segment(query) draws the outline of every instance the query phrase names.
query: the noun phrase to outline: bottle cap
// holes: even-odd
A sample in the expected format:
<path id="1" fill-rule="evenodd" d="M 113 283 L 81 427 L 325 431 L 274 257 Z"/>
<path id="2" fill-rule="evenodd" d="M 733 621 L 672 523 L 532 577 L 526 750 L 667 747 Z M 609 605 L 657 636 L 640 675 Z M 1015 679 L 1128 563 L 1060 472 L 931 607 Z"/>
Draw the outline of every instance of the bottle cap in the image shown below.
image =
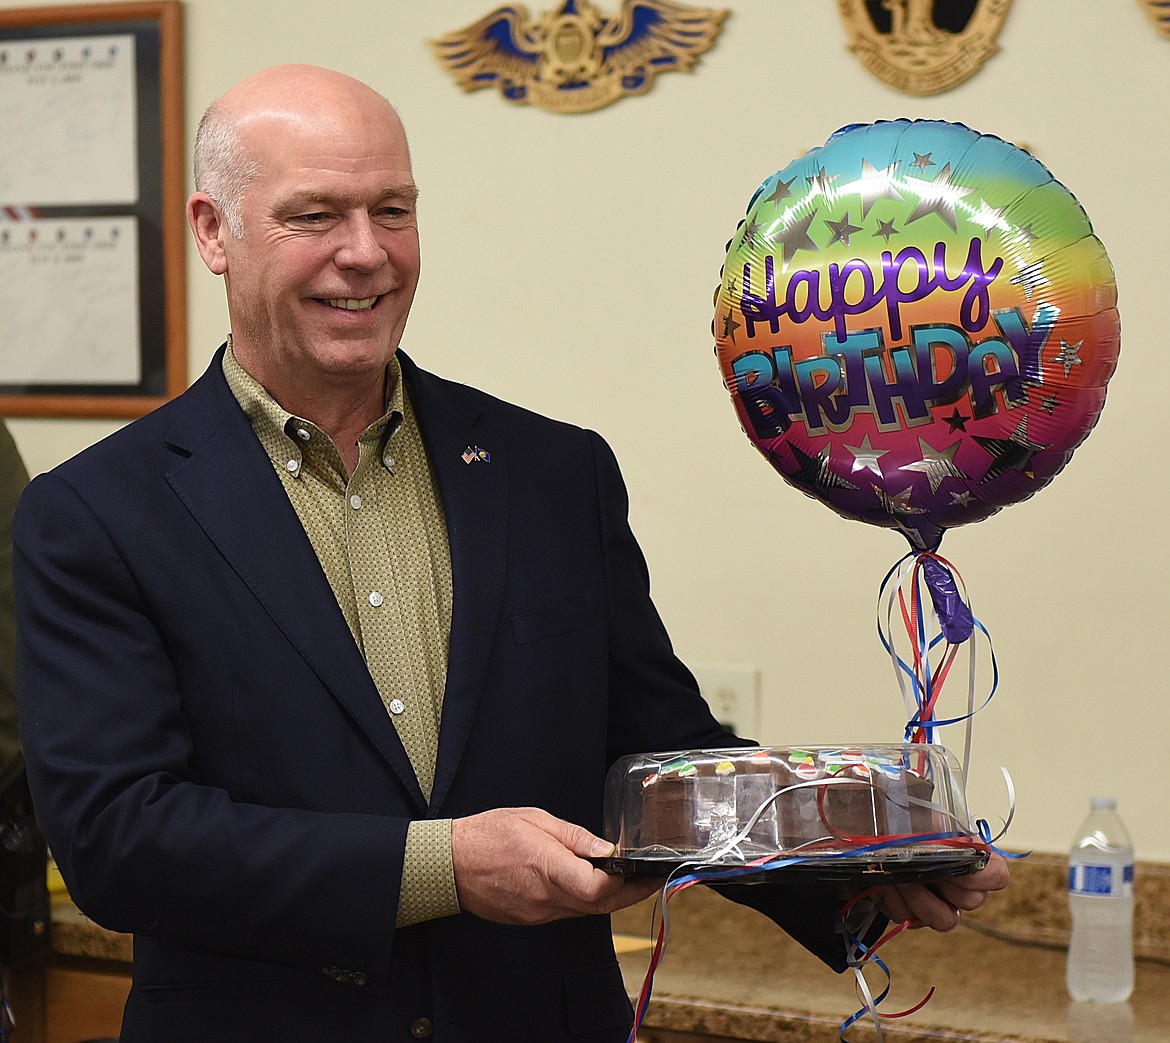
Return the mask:
<path id="1" fill-rule="evenodd" d="M 1091 798 L 1090 804 L 1091 810 L 1115 810 L 1117 805 L 1116 798 L 1112 797 L 1095 796 Z"/>

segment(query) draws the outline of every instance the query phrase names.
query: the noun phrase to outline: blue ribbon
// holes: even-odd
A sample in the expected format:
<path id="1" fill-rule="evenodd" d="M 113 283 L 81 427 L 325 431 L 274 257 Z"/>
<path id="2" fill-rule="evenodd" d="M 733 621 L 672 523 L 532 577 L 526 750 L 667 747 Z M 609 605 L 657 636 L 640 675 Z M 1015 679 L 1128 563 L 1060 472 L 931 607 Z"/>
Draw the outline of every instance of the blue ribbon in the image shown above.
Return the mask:
<path id="1" fill-rule="evenodd" d="M 922 729 L 928 743 L 933 743 L 935 728 L 966 722 L 990 702 L 997 690 L 999 678 L 998 665 L 989 631 L 973 614 L 959 596 L 952 573 L 942 563 L 926 555 L 923 567 L 935 612 L 939 616 L 942 632 L 927 643 L 922 598 L 917 598 L 916 624 L 918 639 L 918 658 L 926 667 L 923 678 L 919 678 L 911 663 L 906 662 L 896 651 L 892 638 L 884 629 L 880 611 L 877 620 L 878 636 L 884 650 L 895 662 L 898 669 L 908 678 L 915 703 L 919 708 L 919 713 L 911 718 L 905 726 L 904 735 L 907 739 L 918 729 Z M 922 721 L 921 713 L 931 702 L 934 695 L 934 684 L 929 665 L 929 657 L 943 641 L 956 644 L 972 638 L 976 630 L 987 639 L 991 657 L 992 681 L 989 691 L 980 706 L 960 716 L 941 720 Z M 919 552 L 910 552 L 889 569 L 882 581 L 880 590 L 885 590 L 895 574 L 907 559 L 917 557 Z M 945 602 L 944 609 L 951 614 L 948 622 L 939 610 L 940 598 Z M 938 580 L 939 595 L 931 584 L 931 572 Z M 945 591 L 948 584 L 953 591 L 953 604 Z M 965 633 L 961 640 L 954 639 Z"/>

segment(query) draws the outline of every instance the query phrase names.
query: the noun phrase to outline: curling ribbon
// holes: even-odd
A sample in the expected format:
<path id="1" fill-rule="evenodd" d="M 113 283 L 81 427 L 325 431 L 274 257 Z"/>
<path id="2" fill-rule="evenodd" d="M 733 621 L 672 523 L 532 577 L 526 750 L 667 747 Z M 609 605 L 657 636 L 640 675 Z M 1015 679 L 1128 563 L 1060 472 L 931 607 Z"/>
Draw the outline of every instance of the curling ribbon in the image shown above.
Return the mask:
<path id="1" fill-rule="evenodd" d="M 669 936 L 669 900 L 676 894 L 698 883 L 731 883 L 737 878 L 789 867 L 803 863 L 864 855 L 907 844 L 934 843 L 940 846 L 961 846 L 983 851 L 989 850 L 985 841 L 967 834 L 943 832 L 932 834 L 914 834 L 889 838 L 862 846 L 850 845 L 841 851 L 807 856 L 780 857 L 766 856 L 733 867 L 682 866 L 668 878 L 654 906 L 651 934 L 656 939 L 634 1013 L 634 1020 L 626 1043 L 637 1043 L 637 1034 L 649 1005 L 655 974 L 664 957 Z M 907 923 L 889 931 L 869 949 L 869 953 L 911 924 Z M 857 965 L 872 960 L 889 977 L 889 970 L 881 960 L 864 954 Z M 856 958 L 857 947 L 865 948 L 857 938 L 847 938 L 851 959 Z M 880 1012 L 879 1017 L 902 1017 L 919 1009 L 931 997 L 927 998 L 910 1010 L 889 1015 Z M 841 1026 L 841 1032 L 872 1007 L 868 1006 Z M 871 1001 L 874 1012 L 887 992 L 883 993 Z M 858 987 L 868 993 L 863 977 Z M 851 905 L 842 910 L 843 919 Z M 880 1040 L 880 1023 L 876 1025 Z"/>
<path id="2" fill-rule="evenodd" d="M 875 952 L 891 939 L 914 925 L 917 920 L 909 919 L 892 926 L 870 947 L 860 940 L 869 930 L 877 916 L 876 907 L 871 910 L 858 930 L 853 933 L 846 931 L 847 961 L 855 976 L 855 985 L 864 1005 L 839 1026 L 839 1039 L 844 1043 L 849 1043 L 845 1035 L 848 1028 L 868 1013 L 872 1018 L 877 1043 L 883 1043 L 882 1019 L 890 1020 L 908 1016 L 921 1009 L 933 997 L 935 990 L 932 985 L 922 1000 L 910 1008 L 894 1013 L 878 1011 L 878 1007 L 889 994 L 892 978 L 889 967 Z M 867 963 L 875 964 L 886 978 L 881 992 L 875 998 L 862 970 Z M 851 898 L 842 909 L 840 916 L 843 927 L 852 910 L 863 900 L 872 896 L 879 889 L 875 886 L 866 889 Z"/>
<path id="3" fill-rule="evenodd" d="M 906 739 L 913 742 L 933 742 L 936 728 L 965 722 L 966 728 L 962 766 L 966 777 L 970 761 L 972 717 L 993 698 L 998 686 L 998 666 L 989 632 L 971 611 L 962 578 L 947 559 L 930 552 L 911 552 L 898 561 L 884 577 L 879 593 L 877 627 L 880 640 L 891 661 L 907 712 Z M 968 652 L 967 708 L 964 714 L 942 719 L 936 716 L 937 703 L 960 647 L 966 643 Z M 989 648 L 992 683 L 982 703 L 976 708 L 977 667 L 976 638 L 981 635 Z M 894 638 L 895 605 L 910 647 L 909 660 L 899 653 Z M 928 597 L 922 596 L 925 585 Z"/>
<path id="4" fill-rule="evenodd" d="M 890 659 L 909 715 L 904 734 L 909 743 L 933 743 L 935 729 L 954 724 L 966 724 L 962 775 L 968 776 L 973 716 L 991 700 L 998 688 L 998 666 L 989 632 L 972 613 L 961 576 L 947 560 L 931 551 L 914 551 L 901 558 L 884 577 L 879 593 L 878 635 Z M 1013 859 L 1027 856 L 1003 852 L 994 844 L 1007 832 L 1015 813 L 1014 786 L 1006 769 L 1002 769 L 1008 790 L 1009 813 L 1001 831 L 993 837 L 986 820 L 977 820 L 978 837 L 961 831 L 876 838 L 838 837 L 845 849 L 793 857 L 764 856 L 734 867 L 684 865 L 668 878 L 654 907 L 651 935 L 657 935 L 626 1043 L 635 1043 L 650 1000 L 655 974 L 665 954 L 669 933 L 668 901 L 676 893 L 698 883 L 725 882 L 802 863 L 863 855 L 910 843 L 929 843 L 950 847 L 967 847 Z M 933 986 L 918 1004 L 894 1014 L 877 1009 L 890 992 L 890 969 L 875 952 L 889 940 L 914 924 L 910 920 L 893 926 L 870 947 L 861 941 L 873 921 L 873 913 L 856 935 L 846 931 L 847 958 L 864 1006 L 840 1024 L 839 1039 L 847 1043 L 846 1030 L 869 1013 L 878 1043 L 883 1043 L 882 1020 L 905 1017 L 922 1008 L 934 994 Z M 967 712 L 948 718 L 935 716 L 939 695 L 963 644 L 968 646 Z M 763 803 L 745 826 L 710 858 L 712 862 L 734 851 L 769 805 L 783 793 L 804 786 L 833 784 L 832 779 L 799 783 L 778 792 Z M 990 654 L 991 684 L 981 704 L 976 708 L 976 636 L 985 638 Z M 896 605 L 911 649 L 909 662 L 900 654 L 893 639 Z M 862 969 L 872 963 L 887 979 L 884 988 L 874 997 Z M 857 901 L 873 892 L 871 888 L 851 899 L 841 911 L 842 924 Z"/>

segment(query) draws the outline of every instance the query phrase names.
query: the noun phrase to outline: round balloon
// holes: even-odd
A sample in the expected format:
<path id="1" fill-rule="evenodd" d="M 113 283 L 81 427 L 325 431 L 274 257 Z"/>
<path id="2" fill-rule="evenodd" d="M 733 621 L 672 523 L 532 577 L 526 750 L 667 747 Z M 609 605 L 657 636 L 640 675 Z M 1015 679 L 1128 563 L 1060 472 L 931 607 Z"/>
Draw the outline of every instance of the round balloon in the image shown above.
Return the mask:
<path id="1" fill-rule="evenodd" d="M 996 137 L 947 122 L 899 120 L 847 128 L 763 182 L 728 248 L 712 331 L 723 377 L 748 437 L 788 481 L 847 517 L 901 530 L 916 549 L 935 550 L 948 527 L 980 520 L 1042 488 L 1062 469 L 1099 417 L 1121 343 L 1115 280 L 1107 255 L 1077 200 L 1029 153 Z"/>

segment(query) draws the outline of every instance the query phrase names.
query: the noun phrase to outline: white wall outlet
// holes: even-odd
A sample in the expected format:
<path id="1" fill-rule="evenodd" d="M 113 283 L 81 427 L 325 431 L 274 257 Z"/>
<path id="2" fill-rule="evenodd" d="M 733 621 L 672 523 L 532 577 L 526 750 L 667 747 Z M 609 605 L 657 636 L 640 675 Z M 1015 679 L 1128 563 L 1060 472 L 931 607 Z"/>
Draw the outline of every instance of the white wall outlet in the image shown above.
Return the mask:
<path id="1" fill-rule="evenodd" d="M 714 663 L 691 663 L 692 669 L 699 684 L 701 693 L 718 721 L 741 737 L 758 739 L 760 730 L 760 679 L 758 670 L 750 666 Z"/>

